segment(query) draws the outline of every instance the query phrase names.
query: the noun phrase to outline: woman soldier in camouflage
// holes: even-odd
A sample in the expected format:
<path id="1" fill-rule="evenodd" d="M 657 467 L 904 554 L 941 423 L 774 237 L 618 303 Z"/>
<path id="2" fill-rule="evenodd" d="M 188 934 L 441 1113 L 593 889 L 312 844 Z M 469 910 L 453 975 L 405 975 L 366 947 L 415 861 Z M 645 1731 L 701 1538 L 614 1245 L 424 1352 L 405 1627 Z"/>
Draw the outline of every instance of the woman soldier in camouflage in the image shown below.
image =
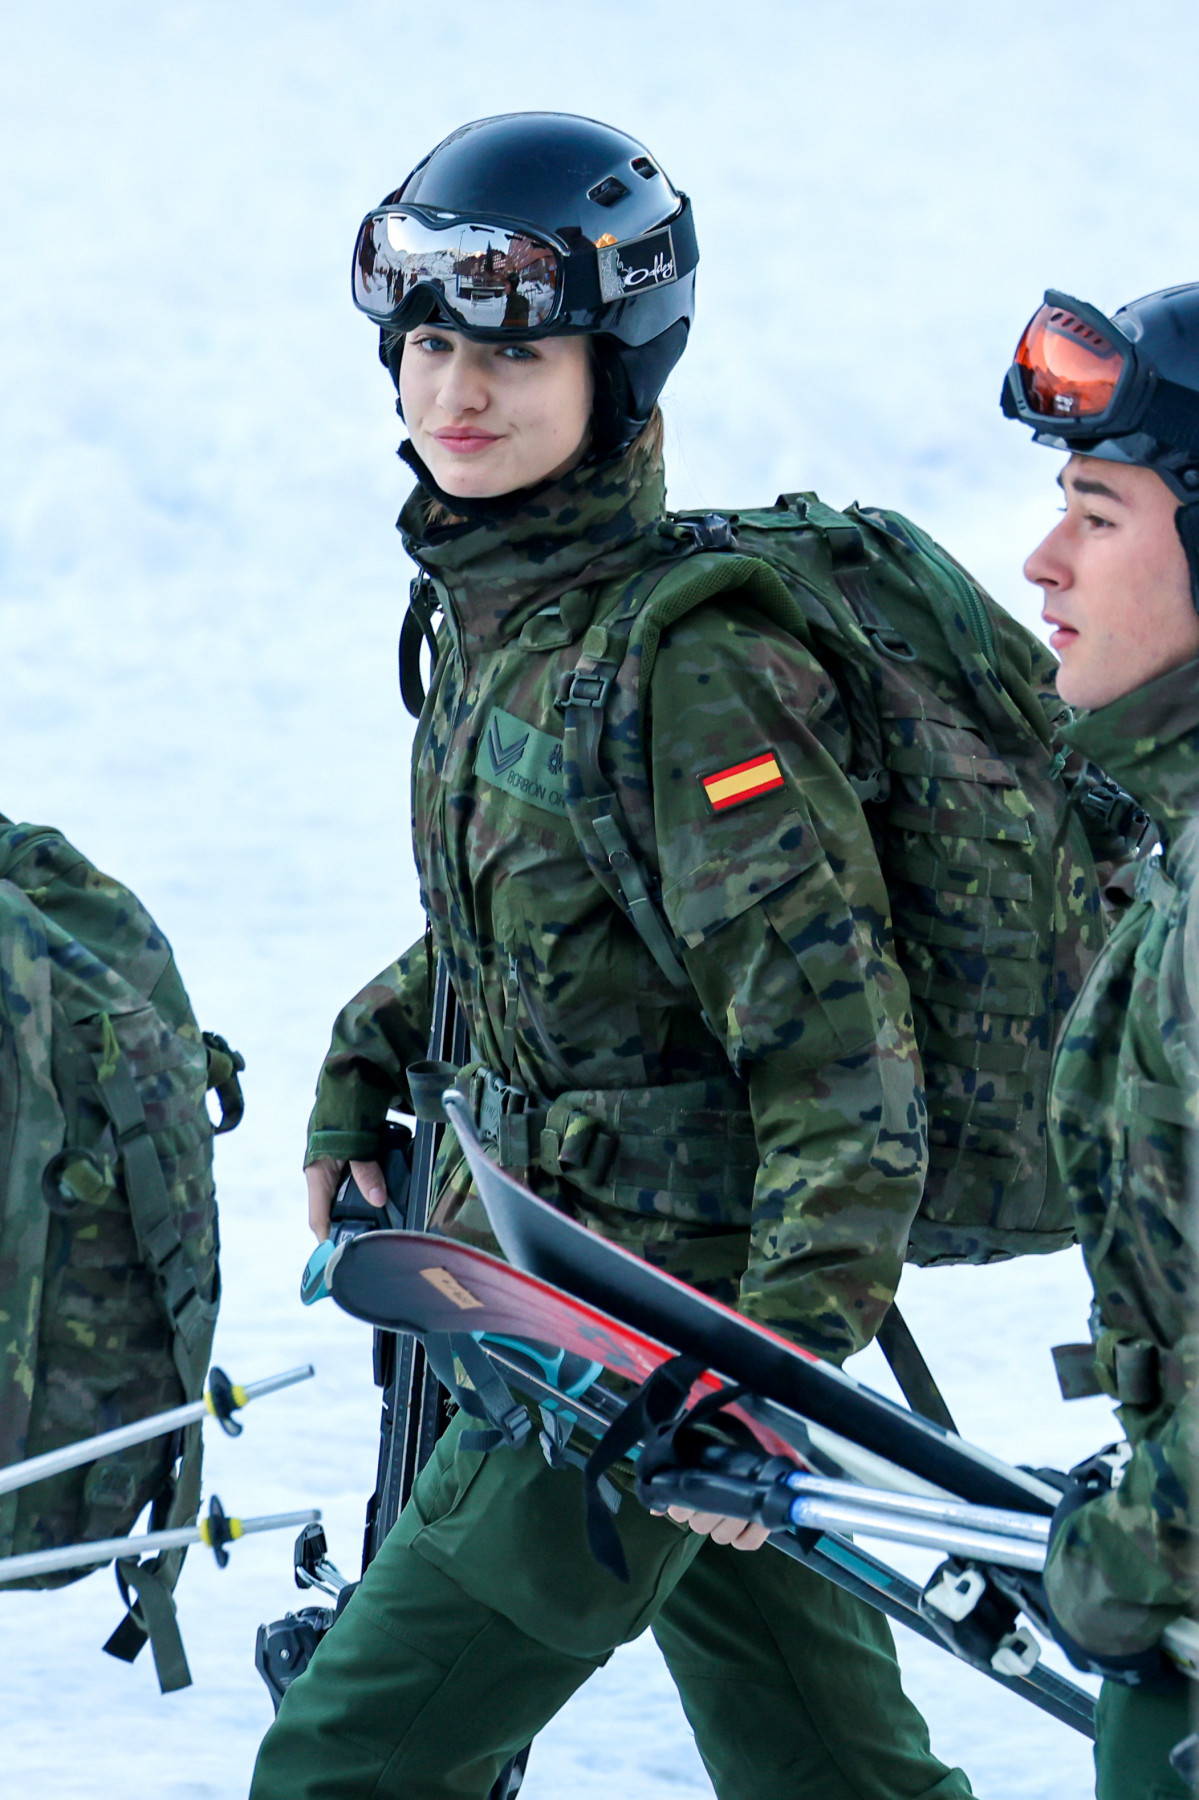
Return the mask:
<path id="1" fill-rule="evenodd" d="M 1057 1351 L 1065 1391 L 1115 1397 L 1128 1441 L 1084 1465 L 1058 1511 L 1045 1582 L 1061 1642 L 1077 1665 L 1103 1675 L 1096 1755 L 1099 1800 L 1161 1800 L 1193 1791 L 1168 1758 L 1188 1733 L 1189 1686 L 1157 1646 L 1166 1624 L 1196 1609 L 1197 1585 L 1192 1477 L 1196 1449 L 1193 1217 L 1188 1199 L 1188 1155 L 1199 1120 L 1199 912 L 1191 905 L 1199 849 L 1199 283 L 1152 294 L 1107 318 L 1067 296 L 1050 293 L 1024 333 L 1006 386 L 1005 411 L 1034 426 L 1037 441 L 1073 452 L 1059 478 L 1066 502 L 1062 521 L 1026 562 L 1026 576 L 1043 589 L 1061 697 L 1080 712 L 1066 739 L 1131 791 L 1155 821 L 1162 851 L 1139 865 L 1118 923 L 1070 1015 L 1054 1064 L 1051 1110 L 1055 1152 L 1068 1185 L 1095 1294 L 1091 1345 Z"/>
<path id="2" fill-rule="evenodd" d="M 377 323 L 411 438 L 401 452 L 421 483 L 402 511 L 400 530 L 446 620 L 413 754 L 414 843 L 431 935 L 471 1027 L 473 1092 L 498 1154 L 594 1227 L 837 1362 L 870 1339 L 893 1297 L 925 1169 L 923 1115 L 906 986 L 893 957 L 887 896 L 862 810 L 838 763 L 847 727 L 833 686 L 813 658 L 765 613 L 771 572 L 731 553 L 701 596 L 689 591 L 683 527 L 666 519 L 657 396 L 688 339 L 697 255 L 689 205 L 639 143 L 595 122 L 550 113 L 482 120 L 447 138 L 363 224 L 355 259 L 355 301 Z M 931 1755 L 925 1725 L 902 1692 L 886 1620 L 781 1556 L 752 1557 L 764 1534 L 734 1519 L 652 1517 L 626 1504 L 619 1525 L 632 1580 L 622 1587 L 589 1556 L 577 1471 L 548 1469 L 535 1440 L 485 1456 L 460 1446 L 458 1416 L 346 1612 L 287 1696 L 260 1753 L 253 1798 L 480 1795 L 619 1643 L 654 1629 L 721 1800 L 960 1800 L 970 1786 Z M 429 972 L 421 944 L 365 989 L 339 1019 L 320 1082 L 307 1151 L 312 1223 L 321 1238 L 345 1160 L 379 1201 L 378 1134 L 390 1104 L 411 1111 L 404 1070 L 427 1053 Z M 562 693 L 585 655 L 602 658 L 621 607 L 624 624 L 666 575 L 677 598 L 644 694 L 610 721 L 614 753 L 645 740 L 651 777 L 621 789 L 632 837 L 606 864 L 585 855 L 565 808 Z M 643 942 L 628 913 L 649 870 L 675 937 Z M 485 1226 L 476 1202 L 443 1198 L 437 1222 L 465 1233 Z"/>

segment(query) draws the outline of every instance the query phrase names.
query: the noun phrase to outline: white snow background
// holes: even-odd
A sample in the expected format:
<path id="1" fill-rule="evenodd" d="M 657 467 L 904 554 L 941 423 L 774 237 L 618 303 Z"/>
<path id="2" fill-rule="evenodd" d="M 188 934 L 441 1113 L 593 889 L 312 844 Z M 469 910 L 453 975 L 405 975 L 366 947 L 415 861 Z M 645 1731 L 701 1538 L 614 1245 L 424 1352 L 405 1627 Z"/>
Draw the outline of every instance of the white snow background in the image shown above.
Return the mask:
<path id="1" fill-rule="evenodd" d="M 240 1442 L 210 1436 L 206 1489 L 241 1514 L 320 1505 L 335 1558 L 356 1575 L 363 1506 L 374 1476 L 377 1414 L 366 1331 L 327 1306 L 301 1311 L 297 1282 L 308 1249 L 299 1161 L 312 1084 L 335 1010 L 421 928 L 406 825 L 408 724 L 395 691 L 394 646 L 409 577 L 391 524 L 407 485 L 392 453 L 399 433 L 371 329 L 348 302 L 349 257 L 358 220 L 442 134 L 473 116 L 535 106 L 591 113 L 641 135 L 693 198 L 703 257 L 693 343 L 666 396 L 674 504 L 767 503 L 784 487 L 901 507 L 930 528 L 1024 619 L 1037 618 L 1020 562 L 1054 519 L 1056 461 L 1000 416 L 996 397 L 1019 330 L 1051 283 L 1105 307 L 1192 276 L 1198 11 L 1191 0 L 1060 8 L 1018 0 L 776 0 L 412 5 L 380 0 L 9 1 L 0 31 L 0 808 L 55 826 L 142 896 L 171 938 L 199 1016 L 246 1053 L 247 1121 L 217 1152 L 226 1285 L 216 1358 L 243 1382 L 312 1358 L 319 1379 L 250 1410 Z M 240 1797 L 271 1708 L 251 1664 L 255 1625 L 297 1603 L 285 1534 L 237 1544 L 227 1572 L 193 1552 L 178 1594 L 195 1687 L 161 1699 L 148 1653 L 130 1668 L 99 1653 L 120 1609 L 109 1571 L 59 1593 L 0 1596 L 0 1791 L 41 1800 Z M 966 1435 L 1013 1459 L 1069 1464 L 1110 1435 L 1106 1404 L 1058 1401 L 1047 1346 L 1084 1329 L 1087 1291 L 1076 1255 L 904 1278 L 902 1301 Z M 664 1670 L 649 1637 L 616 1657 L 535 1746 L 527 1800 L 711 1793 Z M 989 1800 L 1080 1800 L 1092 1790 L 1085 1742 L 902 1632 L 903 1665 L 942 1755 L 965 1766 Z M 857 1370 L 888 1385 L 873 1351 Z"/>

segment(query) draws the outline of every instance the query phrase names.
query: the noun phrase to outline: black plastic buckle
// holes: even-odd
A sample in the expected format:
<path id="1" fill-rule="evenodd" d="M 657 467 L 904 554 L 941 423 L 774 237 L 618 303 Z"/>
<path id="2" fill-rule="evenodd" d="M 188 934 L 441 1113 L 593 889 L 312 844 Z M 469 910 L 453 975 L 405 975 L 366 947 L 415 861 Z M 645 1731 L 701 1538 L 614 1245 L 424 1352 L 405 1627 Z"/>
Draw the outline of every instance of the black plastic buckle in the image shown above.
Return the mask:
<path id="1" fill-rule="evenodd" d="M 560 681 L 554 706 L 560 711 L 575 706 L 598 710 L 604 708 L 613 680 L 613 675 L 575 669 L 564 674 Z"/>
<path id="2" fill-rule="evenodd" d="M 696 548 L 702 550 L 722 550 L 734 547 L 734 535 L 733 522 L 725 515 L 713 512 L 697 517 L 685 517 L 677 520 L 677 524 L 692 537 Z"/>
<path id="3" fill-rule="evenodd" d="M 522 1111 L 527 1103 L 528 1097 L 523 1090 L 504 1081 L 490 1069 L 478 1071 L 474 1079 L 476 1083 L 475 1115 L 481 1142 L 498 1150 L 500 1138 L 500 1120 L 509 1115 Z"/>

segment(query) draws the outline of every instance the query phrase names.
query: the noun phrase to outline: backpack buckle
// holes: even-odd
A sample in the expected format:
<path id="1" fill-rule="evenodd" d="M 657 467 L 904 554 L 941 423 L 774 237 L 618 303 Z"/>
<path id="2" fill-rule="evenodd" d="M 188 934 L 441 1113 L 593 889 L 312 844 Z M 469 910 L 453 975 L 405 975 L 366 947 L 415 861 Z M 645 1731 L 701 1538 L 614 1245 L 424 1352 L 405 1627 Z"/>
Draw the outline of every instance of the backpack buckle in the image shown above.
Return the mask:
<path id="1" fill-rule="evenodd" d="M 561 678 L 555 700 L 555 708 L 563 711 L 572 706 L 600 710 L 604 707 L 613 681 L 613 675 L 575 669 L 565 673 Z"/>
<path id="2" fill-rule="evenodd" d="M 692 538 L 696 549 L 708 551 L 730 549 L 734 544 L 733 523 L 726 515 L 711 512 L 695 517 L 679 518 L 675 523 Z"/>

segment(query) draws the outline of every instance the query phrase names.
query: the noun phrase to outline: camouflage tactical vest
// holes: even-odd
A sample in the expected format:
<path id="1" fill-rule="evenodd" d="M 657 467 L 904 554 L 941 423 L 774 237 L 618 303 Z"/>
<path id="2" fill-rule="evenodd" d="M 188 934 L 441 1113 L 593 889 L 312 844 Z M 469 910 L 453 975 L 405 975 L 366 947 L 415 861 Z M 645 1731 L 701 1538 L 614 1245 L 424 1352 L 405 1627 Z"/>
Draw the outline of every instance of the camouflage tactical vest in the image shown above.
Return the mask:
<path id="1" fill-rule="evenodd" d="M 604 722 L 614 689 L 634 687 L 644 704 L 661 631 L 720 585 L 719 560 L 731 552 L 762 559 L 783 579 L 776 617 L 801 637 L 836 683 L 850 720 L 854 749 L 846 773 L 864 805 L 889 891 L 898 957 L 909 983 L 928 1100 L 930 1170 L 907 1254 L 914 1263 L 984 1262 L 1061 1248 L 1074 1239 L 1069 1205 L 1046 1140 L 1049 1061 L 1061 1024 L 1104 937 L 1089 829 L 1105 855 L 1114 853 L 1113 814 L 1128 797 L 1066 764 L 1054 731 L 1064 710 L 1053 688 L 1054 661 L 1035 638 L 1003 611 L 924 533 L 896 514 L 827 508 L 812 495 L 786 495 L 772 509 L 679 520 L 692 534 L 694 551 L 650 581 L 635 581 L 583 639 L 583 656 L 562 694 L 571 819 L 589 861 L 668 975 L 686 981 L 653 888 L 652 863 L 635 840 L 602 768 Z"/>
<path id="2" fill-rule="evenodd" d="M 55 831 L 0 820 L 0 1467 L 201 1397 L 219 1300 L 217 1219 L 206 1089 L 217 1089 L 225 1131 L 240 1119 L 239 1058 L 218 1036 L 199 1032 L 165 938 L 131 892 L 97 870 Z M 201 1428 L 193 1424 L 178 1440 L 157 1439 L 0 1497 L 0 1555 L 127 1534 L 151 1501 L 153 1529 L 195 1522 L 200 1494 Z M 163 1686 L 187 1682 L 169 1599 L 185 1554 L 175 1550 L 146 1565 L 118 1564 L 123 1591 L 136 1589 L 139 1599 L 107 1648 L 129 1660 L 152 1629 Z M 57 1587 L 91 1571 L 74 1569 L 14 1585 Z"/>

